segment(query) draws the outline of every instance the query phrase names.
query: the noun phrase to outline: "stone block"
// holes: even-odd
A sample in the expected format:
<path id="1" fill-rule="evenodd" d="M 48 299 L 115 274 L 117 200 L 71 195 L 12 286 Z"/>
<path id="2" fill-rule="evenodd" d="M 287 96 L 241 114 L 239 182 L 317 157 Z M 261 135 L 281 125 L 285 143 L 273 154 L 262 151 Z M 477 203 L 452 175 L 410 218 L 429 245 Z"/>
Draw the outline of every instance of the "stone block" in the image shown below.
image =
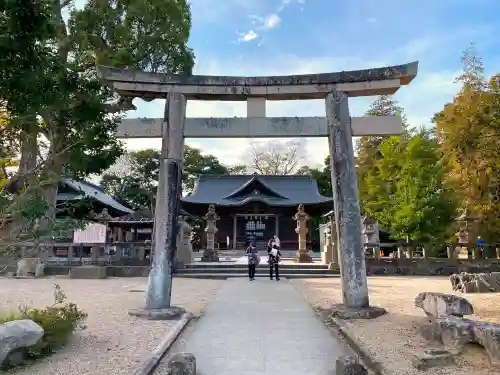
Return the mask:
<path id="1" fill-rule="evenodd" d="M 69 274 L 70 278 L 79 279 L 103 279 L 107 278 L 107 268 L 98 266 L 80 266 L 78 267 L 71 268 Z"/>
<path id="2" fill-rule="evenodd" d="M 492 365 L 496 366 L 500 366 L 500 324 L 496 324 L 485 322 L 471 320 L 454 316 L 449 316 L 438 319 L 439 326 L 441 331 L 441 338 L 446 350 L 455 355 L 461 354 L 466 344 L 473 343 L 481 345 L 485 350 L 489 358 Z"/>
<path id="3" fill-rule="evenodd" d="M 217 251 L 213 249 L 205 249 L 202 256 L 201 261 L 204 262 L 217 262 L 219 261 L 219 257 Z"/>
<path id="4" fill-rule="evenodd" d="M 387 310 L 383 308 L 372 306 L 357 309 L 353 308 L 349 308 L 342 304 L 335 304 L 330 307 L 330 309 L 332 316 L 337 318 L 344 319 L 373 319 L 381 316 L 387 314 Z"/>
<path id="5" fill-rule="evenodd" d="M 433 367 L 439 367 L 451 365 L 454 363 L 454 359 L 452 355 L 448 351 L 441 349 L 427 349 L 424 353 L 420 355 L 416 355 L 412 358 L 411 362 L 414 367 L 419 370 L 426 370 Z"/>
<path id="6" fill-rule="evenodd" d="M 341 357 L 336 360 L 336 375 L 368 375 L 368 371 L 362 364 L 358 363 L 357 358 L 348 356 L 346 357 Z"/>
<path id="7" fill-rule="evenodd" d="M 500 272 L 482 273 L 469 273 L 463 272 L 459 274 L 454 274 L 450 276 L 450 280 L 453 290 L 465 293 L 493 293 L 500 292 Z"/>
<path id="8" fill-rule="evenodd" d="M 18 261 L 17 265 L 16 276 L 25 277 L 29 276 L 32 277 L 35 275 L 38 263 L 39 263 L 39 259 L 37 258 L 23 258 Z"/>
<path id="9" fill-rule="evenodd" d="M 44 334 L 44 329 L 31 320 L 24 319 L 26 320 L 17 320 L 5 323 L 6 324 L 0 324 L 0 367 L 5 367 L 23 360 L 26 349 L 37 344 Z"/>
<path id="10" fill-rule="evenodd" d="M 165 375 L 196 375 L 196 359 L 194 355 L 190 353 L 179 353 L 174 355 L 168 360 Z"/>
<path id="11" fill-rule="evenodd" d="M 36 265 L 35 270 L 34 277 L 37 278 L 42 277 L 44 276 L 45 264 L 42 262 L 40 262 Z"/>
<path id="12" fill-rule="evenodd" d="M 444 317 L 450 315 L 461 317 L 465 315 L 470 315 L 474 313 L 473 305 L 466 299 L 459 296 L 441 293 L 423 292 L 417 295 L 414 301 L 415 307 L 419 307 L 424 311 L 426 315 L 434 320 L 440 317 Z"/>
<path id="13" fill-rule="evenodd" d="M 295 260 L 299 263 L 312 263 L 312 257 L 308 251 L 299 251 L 301 250 L 297 251 Z"/>
<path id="14" fill-rule="evenodd" d="M 486 322 L 475 322 L 472 326 L 473 335 L 475 342 L 483 346 L 489 358 L 492 365 L 496 366 L 500 366 L 500 325 Z"/>

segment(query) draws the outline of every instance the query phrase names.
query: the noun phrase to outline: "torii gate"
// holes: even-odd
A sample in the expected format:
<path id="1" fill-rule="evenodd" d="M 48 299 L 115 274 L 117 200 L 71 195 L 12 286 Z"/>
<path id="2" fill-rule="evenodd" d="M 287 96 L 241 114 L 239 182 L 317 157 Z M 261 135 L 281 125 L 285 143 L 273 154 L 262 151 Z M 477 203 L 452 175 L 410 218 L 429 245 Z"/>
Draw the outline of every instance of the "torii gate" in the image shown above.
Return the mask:
<path id="1" fill-rule="evenodd" d="M 166 99 L 164 119 L 124 119 L 118 127 L 118 138 L 163 138 L 162 145 L 159 184 L 155 212 L 153 265 L 149 277 L 146 308 L 136 314 L 155 317 L 176 315 L 180 311 L 170 305 L 171 293 L 172 264 L 176 246 L 176 238 L 180 205 L 184 137 L 207 138 L 218 138 L 329 137 L 334 205 L 338 237 L 344 308 L 356 310 L 369 308 L 369 302 L 364 251 L 361 239 L 361 221 L 352 137 L 369 135 L 388 136 L 402 133 L 401 118 L 388 116 L 350 117 L 347 98 L 352 97 L 393 94 L 403 85 L 407 85 L 417 76 L 418 62 L 408 64 L 364 70 L 302 75 L 251 77 L 214 76 L 149 73 L 102 66 L 97 67 L 98 77 L 107 85 L 123 96 L 138 97 L 149 101 L 157 98 Z M 186 100 L 247 101 L 247 118 L 185 118 Z M 288 117 L 266 118 L 266 100 L 288 100 L 325 99 L 326 117 Z"/>

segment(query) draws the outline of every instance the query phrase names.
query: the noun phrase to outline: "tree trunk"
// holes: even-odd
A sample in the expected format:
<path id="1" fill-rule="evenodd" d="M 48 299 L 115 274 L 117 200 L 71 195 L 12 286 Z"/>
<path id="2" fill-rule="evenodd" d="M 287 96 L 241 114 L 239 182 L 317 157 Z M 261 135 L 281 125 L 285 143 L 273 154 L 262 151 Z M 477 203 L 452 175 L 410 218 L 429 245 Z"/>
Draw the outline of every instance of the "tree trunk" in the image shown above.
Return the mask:
<path id="1" fill-rule="evenodd" d="M 38 146 L 37 138 L 38 134 L 38 131 L 31 128 L 22 132 L 21 147 L 21 155 L 18 173 L 19 177 L 12 181 L 11 190 L 21 195 L 19 199 L 23 199 L 27 193 L 25 188 L 30 186 L 33 182 L 36 176 L 34 170 L 37 164 Z M 12 217 L 10 236 L 11 240 L 17 239 L 21 233 L 23 224 L 23 218 L 17 211 Z"/>
<path id="2" fill-rule="evenodd" d="M 44 217 L 40 222 L 40 228 L 42 231 L 49 229 L 55 218 L 56 214 L 57 194 L 64 162 L 63 161 L 64 155 L 60 154 L 63 149 L 63 142 L 56 134 L 51 140 L 51 144 L 49 152 L 49 156 L 40 174 L 40 178 L 44 185 L 43 188 L 43 196 L 48 205 L 48 209 Z"/>

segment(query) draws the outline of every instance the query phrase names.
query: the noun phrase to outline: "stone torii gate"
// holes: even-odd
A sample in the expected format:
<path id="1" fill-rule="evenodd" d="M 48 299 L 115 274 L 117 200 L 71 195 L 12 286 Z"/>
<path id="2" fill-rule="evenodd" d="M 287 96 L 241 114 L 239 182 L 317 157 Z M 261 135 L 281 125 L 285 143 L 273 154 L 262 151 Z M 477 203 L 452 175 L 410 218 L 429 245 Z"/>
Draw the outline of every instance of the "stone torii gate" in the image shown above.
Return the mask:
<path id="1" fill-rule="evenodd" d="M 348 97 L 394 94 L 401 86 L 409 84 L 417 75 L 418 61 L 403 65 L 355 71 L 301 75 L 257 77 L 245 77 L 186 75 L 151 73 L 101 66 L 97 67 L 98 75 L 102 82 L 123 96 L 138 97 L 148 101 L 159 98 L 166 99 L 164 119 L 124 119 L 118 127 L 118 138 L 162 138 L 162 147 L 158 193 L 156 202 L 154 236 L 154 260 L 149 279 L 146 308 L 136 314 L 151 317 L 171 316 L 179 313 L 179 309 L 170 306 L 171 292 L 172 265 L 175 251 L 181 192 L 181 181 L 184 137 L 215 138 L 328 137 L 330 149 L 334 207 L 337 229 L 344 308 L 353 311 L 370 309 L 369 302 L 364 251 L 361 239 L 361 221 L 352 137 L 370 135 L 386 136 L 402 134 L 401 118 L 388 116 L 362 117 L 351 117 L 349 113 Z M 185 118 L 187 100 L 247 101 L 247 118 Z M 266 100 L 289 100 L 294 99 L 325 99 L 326 117 L 288 117 L 266 118 Z"/>

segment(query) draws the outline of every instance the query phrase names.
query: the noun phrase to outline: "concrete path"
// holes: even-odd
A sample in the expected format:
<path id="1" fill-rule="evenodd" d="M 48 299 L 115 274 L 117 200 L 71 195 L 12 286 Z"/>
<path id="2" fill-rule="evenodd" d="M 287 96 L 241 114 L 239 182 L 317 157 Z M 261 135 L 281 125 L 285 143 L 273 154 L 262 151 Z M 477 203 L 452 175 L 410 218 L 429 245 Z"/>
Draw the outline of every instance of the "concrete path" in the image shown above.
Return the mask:
<path id="1" fill-rule="evenodd" d="M 247 279 L 234 278 L 227 280 L 194 328 L 177 350 L 196 354 L 198 375 L 330 375 L 334 374 L 336 357 L 347 354 L 347 348 L 333 335 L 324 326 L 297 290 L 287 281 L 256 280 L 251 282 Z"/>

